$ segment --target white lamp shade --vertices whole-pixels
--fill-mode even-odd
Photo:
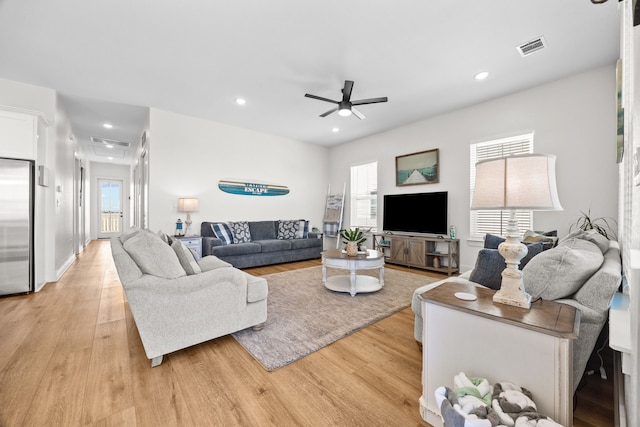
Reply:
[[[476,164],[476,174],[474,194],[471,209],[478,210],[507,210],[511,209],[530,210],[563,210],[558,197],[556,184],[555,165],[556,157],[552,155],[536,154],[528,154],[524,155],[510,156],[481,161]]]
[[[179,198],[178,201],[178,211],[183,212],[194,212],[198,210],[199,200],[200,199],[194,198]]]

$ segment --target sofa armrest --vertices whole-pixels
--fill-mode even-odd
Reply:
[[[213,254],[212,253],[212,248],[217,246],[221,246],[223,245],[222,240],[216,237],[204,237],[203,235],[202,240],[202,257]]]
[[[310,232],[308,234],[308,238],[320,238],[320,234],[322,233]]]
[[[174,279],[167,279],[147,274],[143,274],[141,278],[124,285],[125,292],[132,291],[151,292],[164,295],[176,294],[181,295],[197,292],[201,290],[215,285],[221,282],[227,282],[247,288],[247,277],[252,277],[240,270],[230,267],[221,267],[198,274],[184,276]]]

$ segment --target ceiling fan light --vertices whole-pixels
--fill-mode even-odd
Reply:
[[[341,108],[338,112],[339,115],[345,117],[347,117],[351,115],[352,113],[351,109],[347,108]]]

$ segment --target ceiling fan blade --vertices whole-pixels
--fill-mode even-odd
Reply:
[[[359,120],[365,119],[366,116],[358,110],[356,108],[352,107],[351,110],[354,116],[355,115]]]
[[[385,97],[381,97],[377,98],[373,98],[360,100],[352,101],[352,105],[360,105],[378,103],[387,102],[389,98]]]
[[[338,101],[336,101],[326,98],[310,94],[305,94],[305,97],[311,98],[323,101],[332,103],[337,104],[340,102]]]
[[[343,97],[343,101],[348,102],[350,99],[353,87],[354,82],[353,81],[345,80],[344,88],[342,89]]]
[[[335,109],[332,109],[320,115],[320,117],[325,117],[334,112],[338,110],[338,108],[333,108]]]

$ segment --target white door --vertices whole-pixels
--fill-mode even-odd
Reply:
[[[98,223],[99,225],[98,238],[108,238],[122,233],[123,215],[123,203],[122,196],[123,180],[102,179],[98,179],[99,198],[100,204]]]

